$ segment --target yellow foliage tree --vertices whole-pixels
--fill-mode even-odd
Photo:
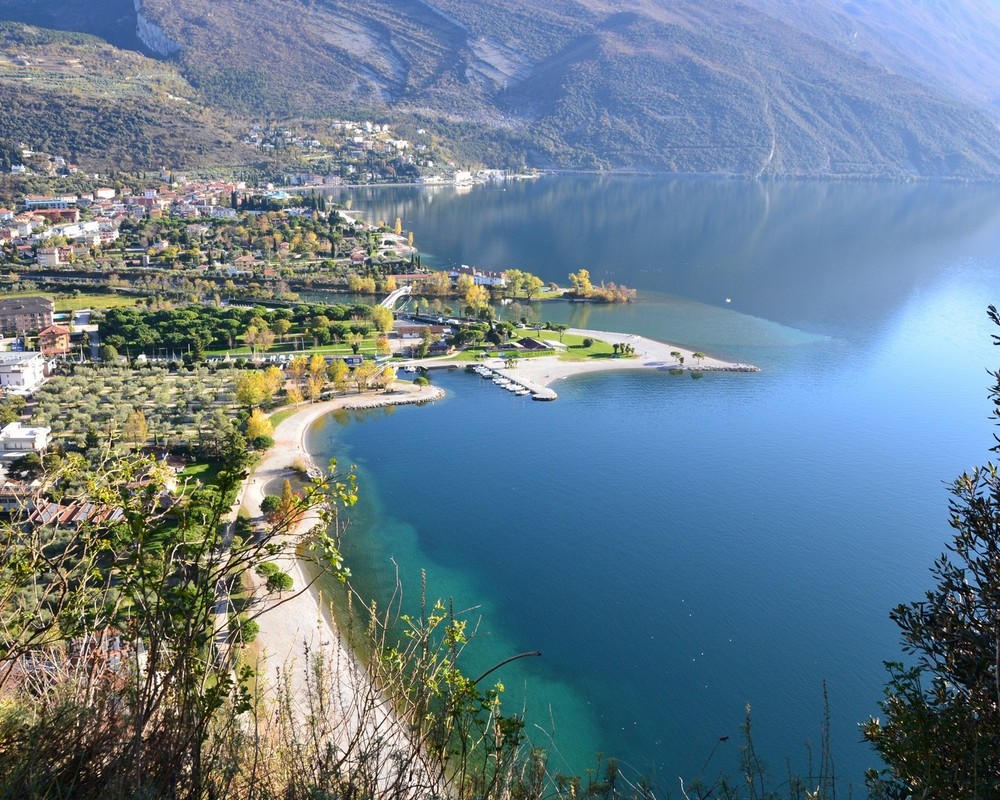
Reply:
[[[271,365],[264,372],[264,376],[266,385],[267,399],[273,399],[284,385],[285,381],[285,376],[283,371],[277,366]]]
[[[267,415],[259,408],[255,408],[247,420],[246,437],[251,440],[259,436],[273,436],[273,427]]]

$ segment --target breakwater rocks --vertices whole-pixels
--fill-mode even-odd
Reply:
[[[429,388],[418,393],[403,394],[399,393],[390,393],[375,397],[369,396],[362,396],[355,400],[344,401],[343,408],[354,410],[371,409],[395,405],[414,404],[422,404],[435,401],[444,397],[445,393],[443,389],[436,387],[427,387]]]
[[[713,366],[689,366],[685,368],[690,371],[706,372],[710,371],[715,372],[758,372],[762,371],[759,367],[748,364],[737,363],[732,364]]]

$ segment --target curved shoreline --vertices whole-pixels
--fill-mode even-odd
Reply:
[[[660,371],[683,370],[693,372],[759,372],[760,368],[753,365],[729,361],[706,355],[700,360],[693,355],[698,351],[638,335],[595,330],[570,328],[565,332],[584,337],[589,337],[612,344],[631,344],[635,349],[635,355],[622,358],[608,357],[574,361],[561,359],[558,354],[519,359],[514,368],[506,368],[504,358],[496,357],[485,359],[481,362],[503,376],[528,388],[537,400],[555,400],[559,395],[550,387],[558,381],[575,375],[599,372],[641,369]],[[469,363],[440,358],[432,363],[419,360],[407,362],[419,367],[454,367]],[[558,334],[552,331],[544,331],[534,338],[547,339],[557,343]],[[672,354],[678,352],[683,362]]]
[[[318,652],[330,668],[338,710],[344,717],[345,730],[358,730],[361,705],[368,703],[369,713],[376,715],[374,725],[384,737],[387,724],[404,738],[406,728],[386,701],[371,702],[377,693],[341,634],[304,565],[293,550],[287,550],[273,559],[293,579],[294,591],[286,597],[266,597],[262,612],[256,616],[261,655],[258,661],[258,677],[267,696],[287,696],[296,718],[308,720],[311,661]],[[242,505],[254,521],[262,520],[261,505],[267,486],[292,475],[292,465],[299,459],[311,468],[316,466],[306,445],[307,432],[316,421],[334,411],[432,402],[446,396],[440,387],[417,387],[398,381],[395,392],[384,394],[367,393],[343,396],[317,403],[305,404],[274,427],[274,444],[263,456],[243,484]],[[626,369],[730,371],[759,371],[758,368],[706,356],[697,364],[680,364],[672,352],[680,352],[686,361],[693,360],[693,351],[636,335],[571,328],[571,333],[635,346],[636,355],[630,358],[605,358],[566,362],[555,355],[520,360],[514,370],[504,368],[502,359],[488,360],[496,370],[533,389],[537,399],[556,399],[550,384],[573,375]],[[322,520],[318,510],[310,510],[286,536],[294,540],[305,535]],[[444,359],[432,364],[439,367],[462,367],[462,363]]]
[[[359,705],[373,697],[372,687],[365,685],[366,677],[326,609],[317,588],[293,549],[287,548],[273,559],[293,580],[293,592],[285,597],[266,597],[262,611],[256,617],[261,654],[257,663],[258,677],[267,696],[278,697],[287,689],[287,697],[297,718],[304,721],[309,715],[308,699],[311,659],[320,652],[331,672],[338,709],[345,717],[345,730],[356,729],[361,718]],[[393,393],[351,395],[304,406],[274,427],[274,443],[244,481],[242,506],[255,522],[262,520],[261,505],[267,486],[275,481],[291,477],[293,464],[300,459],[310,466],[314,466],[305,442],[308,430],[318,419],[338,410],[427,403],[444,397],[444,391],[436,387],[419,388],[400,381]],[[322,520],[318,510],[311,510],[284,536],[294,541],[309,533]],[[376,727],[381,728],[393,714],[387,702],[373,711],[379,716]],[[401,736],[406,726],[398,725]]]

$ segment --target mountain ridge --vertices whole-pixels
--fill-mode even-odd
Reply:
[[[963,0],[914,12],[898,0],[874,0],[864,5],[817,0],[783,3],[778,0],[675,0],[551,0],[543,4],[529,0],[371,0],[361,6],[335,0],[134,0],[133,10],[147,48],[167,53],[204,103],[242,117],[319,119],[360,114],[388,120],[408,120],[447,135],[466,158],[495,166],[645,170],[759,176],[997,179],[1000,171],[1000,14],[984,0]],[[0,19],[17,4],[0,0]],[[41,0],[52,10],[68,0]],[[99,0],[95,5],[120,5],[124,0]]]

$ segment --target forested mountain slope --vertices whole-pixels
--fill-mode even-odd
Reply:
[[[138,28],[147,48],[174,62],[204,100],[231,113],[269,119],[366,114],[393,120],[407,118],[456,138],[460,147],[485,162],[559,167],[612,168],[748,175],[1000,177],[1000,137],[997,113],[1000,83],[1000,12],[986,0],[963,0],[917,7],[899,0],[842,3],[831,0],[546,0],[365,0],[136,0]],[[16,3],[0,0],[0,15],[16,16]],[[92,6],[119,6],[123,0],[95,0]],[[69,0],[42,0],[41,6],[56,6]]]

